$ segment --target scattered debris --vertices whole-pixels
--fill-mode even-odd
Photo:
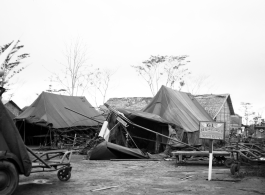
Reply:
[[[194,176],[187,176],[183,178],[179,178],[182,180],[192,178]]]
[[[96,136],[92,139],[91,139],[87,142],[85,147],[79,151],[79,154],[86,155],[95,147],[102,142],[105,141],[104,138],[97,136]]]
[[[19,185],[32,184],[52,184],[49,180],[45,179],[36,179],[36,180],[25,182],[20,182]]]
[[[108,186],[110,187],[105,187],[97,189],[91,190],[91,192],[103,190],[114,188],[119,187],[117,186]]]
[[[109,159],[112,161],[163,161],[163,159]]]
[[[239,182],[242,180],[237,179],[239,180],[229,179],[211,179],[211,181],[220,181],[233,182]],[[206,180],[208,180],[207,178]]]

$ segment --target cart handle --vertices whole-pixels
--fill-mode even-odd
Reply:
[[[48,168],[53,168],[49,165],[44,161],[37,155],[29,148],[26,146],[26,149],[35,157],[40,161]]]

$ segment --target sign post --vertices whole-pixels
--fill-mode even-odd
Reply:
[[[208,177],[208,181],[212,180],[211,179],[212,173],[212,168],[213,154],[213,141],[211,138],[209,141],[209,166]]]
[[[224,140],[225,138],[225,123],[221,122],[200,122],[200,131],[199,138],[204,139],[208,139],[209,141],[209,166],[208,177],[208,181],[210,181],[211,180],[212,172],[213,151],[213,140]]]

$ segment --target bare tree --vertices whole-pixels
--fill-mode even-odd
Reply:
[[[104,104],[106,99],[107,93],[109,89],[111,80],[111,78],[115,73],[116,72],[115,70],[107,69],[101,69],[97,68],[95,72],[93,78],[91,82],[92,87],[94,87],[94,95],[96,106],[97,104],[97,92],[99,92],[101,97],[102,97],[102,103]]]
[[[241,106],[242,106],[244,112],[244,116],[246,123],[246,125],[248,125],[249,119],[249,117],[255,114],[256,113],[251,111],[252,106],[251,103],[243,102],[241,102]]]
[[[62,63],[63,67],[63,69],[61,73],[60,74],[54,73],[55,80],[54,78],[53,80],[59,83],[63,89],[59,89],[61,90],[65,90],[68,94],[72,96],[81,94],[82,95],[89,86],[91,80],[91,76],[93,75],[92,65],[88,65],[88,59],[86,46],[83,44],[78,40],[65,47],[67,48],[64,54],[65,61],[66,62]]]
[[[186,75],[191,74],[185,66],[189,61],[187,61],[187,56],[151,56],[149,60],[143,61],[141,65],[137,66],[132,66],[136,71],[147,83],[151,91],[152,95],[155,95],[161,86],[162,85],[164,85],[170,87],[174,89],[177,88],[179,91],[185,84],[185,83],[184,79]]]
[[[0,56],[6,50],[10,47],[12,47],[10,51],[7,55],[3,63],[4,64],[0,64],[0,68],[4,73],[2,77],[1,78],[0,85],[2,93],[6,92],[5,91],[5,88],[9,88],[12,85],[11,80],[18,74],[27,67],[23,63],[22,65],[23,59],[30,57],[28,53],[25,53],[19,54],[19,51],[25,46],[23,45],[19,45],[20,41],[19,40],[13,44],[13,42],[6,44],[0,47]]]
[[[199,76],[194,76],[187,79],[185,87],[185,90],[190,93],[194,95],[198,95],[204,93],[209,93],[215,86],[214,82],[211,80],[209,76],[205,75],[197,75]]]

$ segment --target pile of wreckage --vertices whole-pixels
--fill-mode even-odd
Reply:
[[[199,137],[199,121],[214,121],[191,94],[173,90],[164,86],[162,86],[160,90],[148,105],[141,111],[135,111],[127,109],[115,109],[107,104],[104,105],[110,110],[106,120],[103,124],[98,137],[100,141],[96,142],[88,147],[87,154],[87,158],[91,160],[129,159],[143,159],[152,158],[154,154],[162,153],[166,155],[170,154],[171,149],[184,149],[198,150],[202,145],[202,141]]]

